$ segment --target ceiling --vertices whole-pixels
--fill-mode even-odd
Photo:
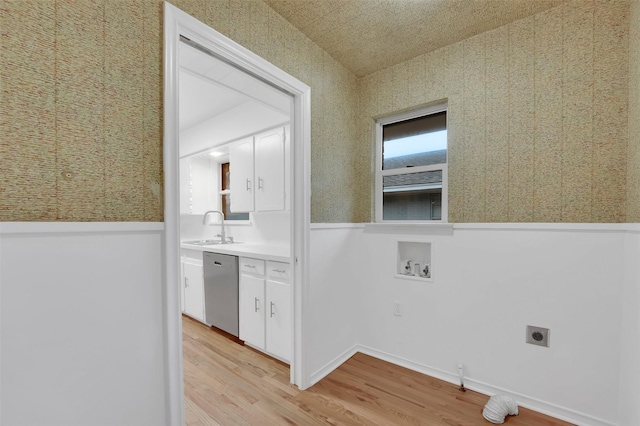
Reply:
[[[207,151],[251,134],[265,130],[289,121],[291,102],[291,96],[244,72],[188,44],[180,43],[179,98],[180,157],[183,157]]]
[[[231,109],[247,103],[260,105],[265,108],[275,110],[285,114],[289,114],[290,102],[289,96],[248,74],[218,59],[184,43],[180,43],[180,80],[179,103],[180,107],[179,122],[179,131],[184,131],[200,124]]]
[[[567,0],[263,0],[272,8],[354,74],[360,77],[405,61],[415,57],[561,4]]]

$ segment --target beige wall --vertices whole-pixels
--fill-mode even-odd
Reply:
[[[450,220],[454,222],[615,222],[639,220],[640,203],[640,144],[637,120],[627,120],[627,103],[632,117],[638,117],[638,68],[632,68],[632,84],[629,88],[629,2],[579,0],[449,46],[358,80],[327,54],[259,0],[181,0],[174,4],[310,85],[312,89],[312,222],[364,222],[371,220],[371,171],[373,118],[448,98],[450,109]],[[0,113],[0,220],[162,221],[162,3],[157,0],[71,0],[54,2],[35,0],[0,0],[2,31]],[[635,57],[639,49],[635,32]]]
[[[629,99],[629,136],[627,186],[627,216],[626,218],[628,222],[640,222],[640,0],[633,0],[631,4],[630,21],[630,76]]]
[[[0,69],[3,87],[0,103],[3,119],[1,134],[2,174],[0,220],[85,221],[162,221],[161,83],[160,4],[155,2],[41,1],[14,0],[2,2],[2,65]]]
[[[162,221],[162,2],[155,0],[62,0],[57,2],[37,0],[1,0],[2,49],[0,76],[2,80],[0,144],[1,148],[0,221]],[[318,222],[356,222],[368,219],[368,209],[363,210],[351,199],[352,185],[343,183],[356,180],[356,172],[350,164],[355,141],[356,78],[260,0],[182,0],[174,4],[308,84],[312,89],[312,162],[318,166],[312,168],[312,220]],[[338,197],[345,191],[351,191],[346,198]]]
[[[628,77],[628,2],[620,1],[597,2],[578,0],[482,34],[368,76],[361,81],[362,105],[360,155],[364,157],[371,151],[374,118],[444,99],[449,101],[449,221],[454,222],[625,222]]]

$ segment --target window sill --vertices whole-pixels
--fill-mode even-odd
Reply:
[[[366,223],[364,229],[364,233],[391,234],[431,235],[453,235],[453,224],[449,223]]]

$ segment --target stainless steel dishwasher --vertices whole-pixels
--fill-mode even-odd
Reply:
[[[238,257],[210,252],[203,252],[204,274],[205,316],[205,322],[237,337],[239,336],[239,278]]]

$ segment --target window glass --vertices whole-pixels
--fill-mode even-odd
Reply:
[[[221,198],[222,211],[226,220],[249,220],[249,213],[232,213],[230,208],[231,198],[231,193],[222,193]],[[223,191],[227,190],[231,191],[230,182],[230,163],[222,163],[220,168],[221,170],[221,188]]]
[[[442,170],[383,176],[383,220],[441,220],[442,180]]]
[[[446,111],[435,114],[404,121],[383,126],[383,161],[382,170],[412,167],[446,163],[447,138],[446,121]]]
[[[383,198],[383,220],[442,220],[442,194],[441,190],[432,191],[426,190],[418,190],[420,191],[398,192],[384,193]]]
[[[396,121],[393,117],[379,122],[380,129],[378,141],[382,156],[377,175],[376,214],[377,220],[390,221],[415,221],[446,220],[446,184],[447,156],[447,113],[441,105],[434,114],[426,110],[423,115],[403,120]]]

